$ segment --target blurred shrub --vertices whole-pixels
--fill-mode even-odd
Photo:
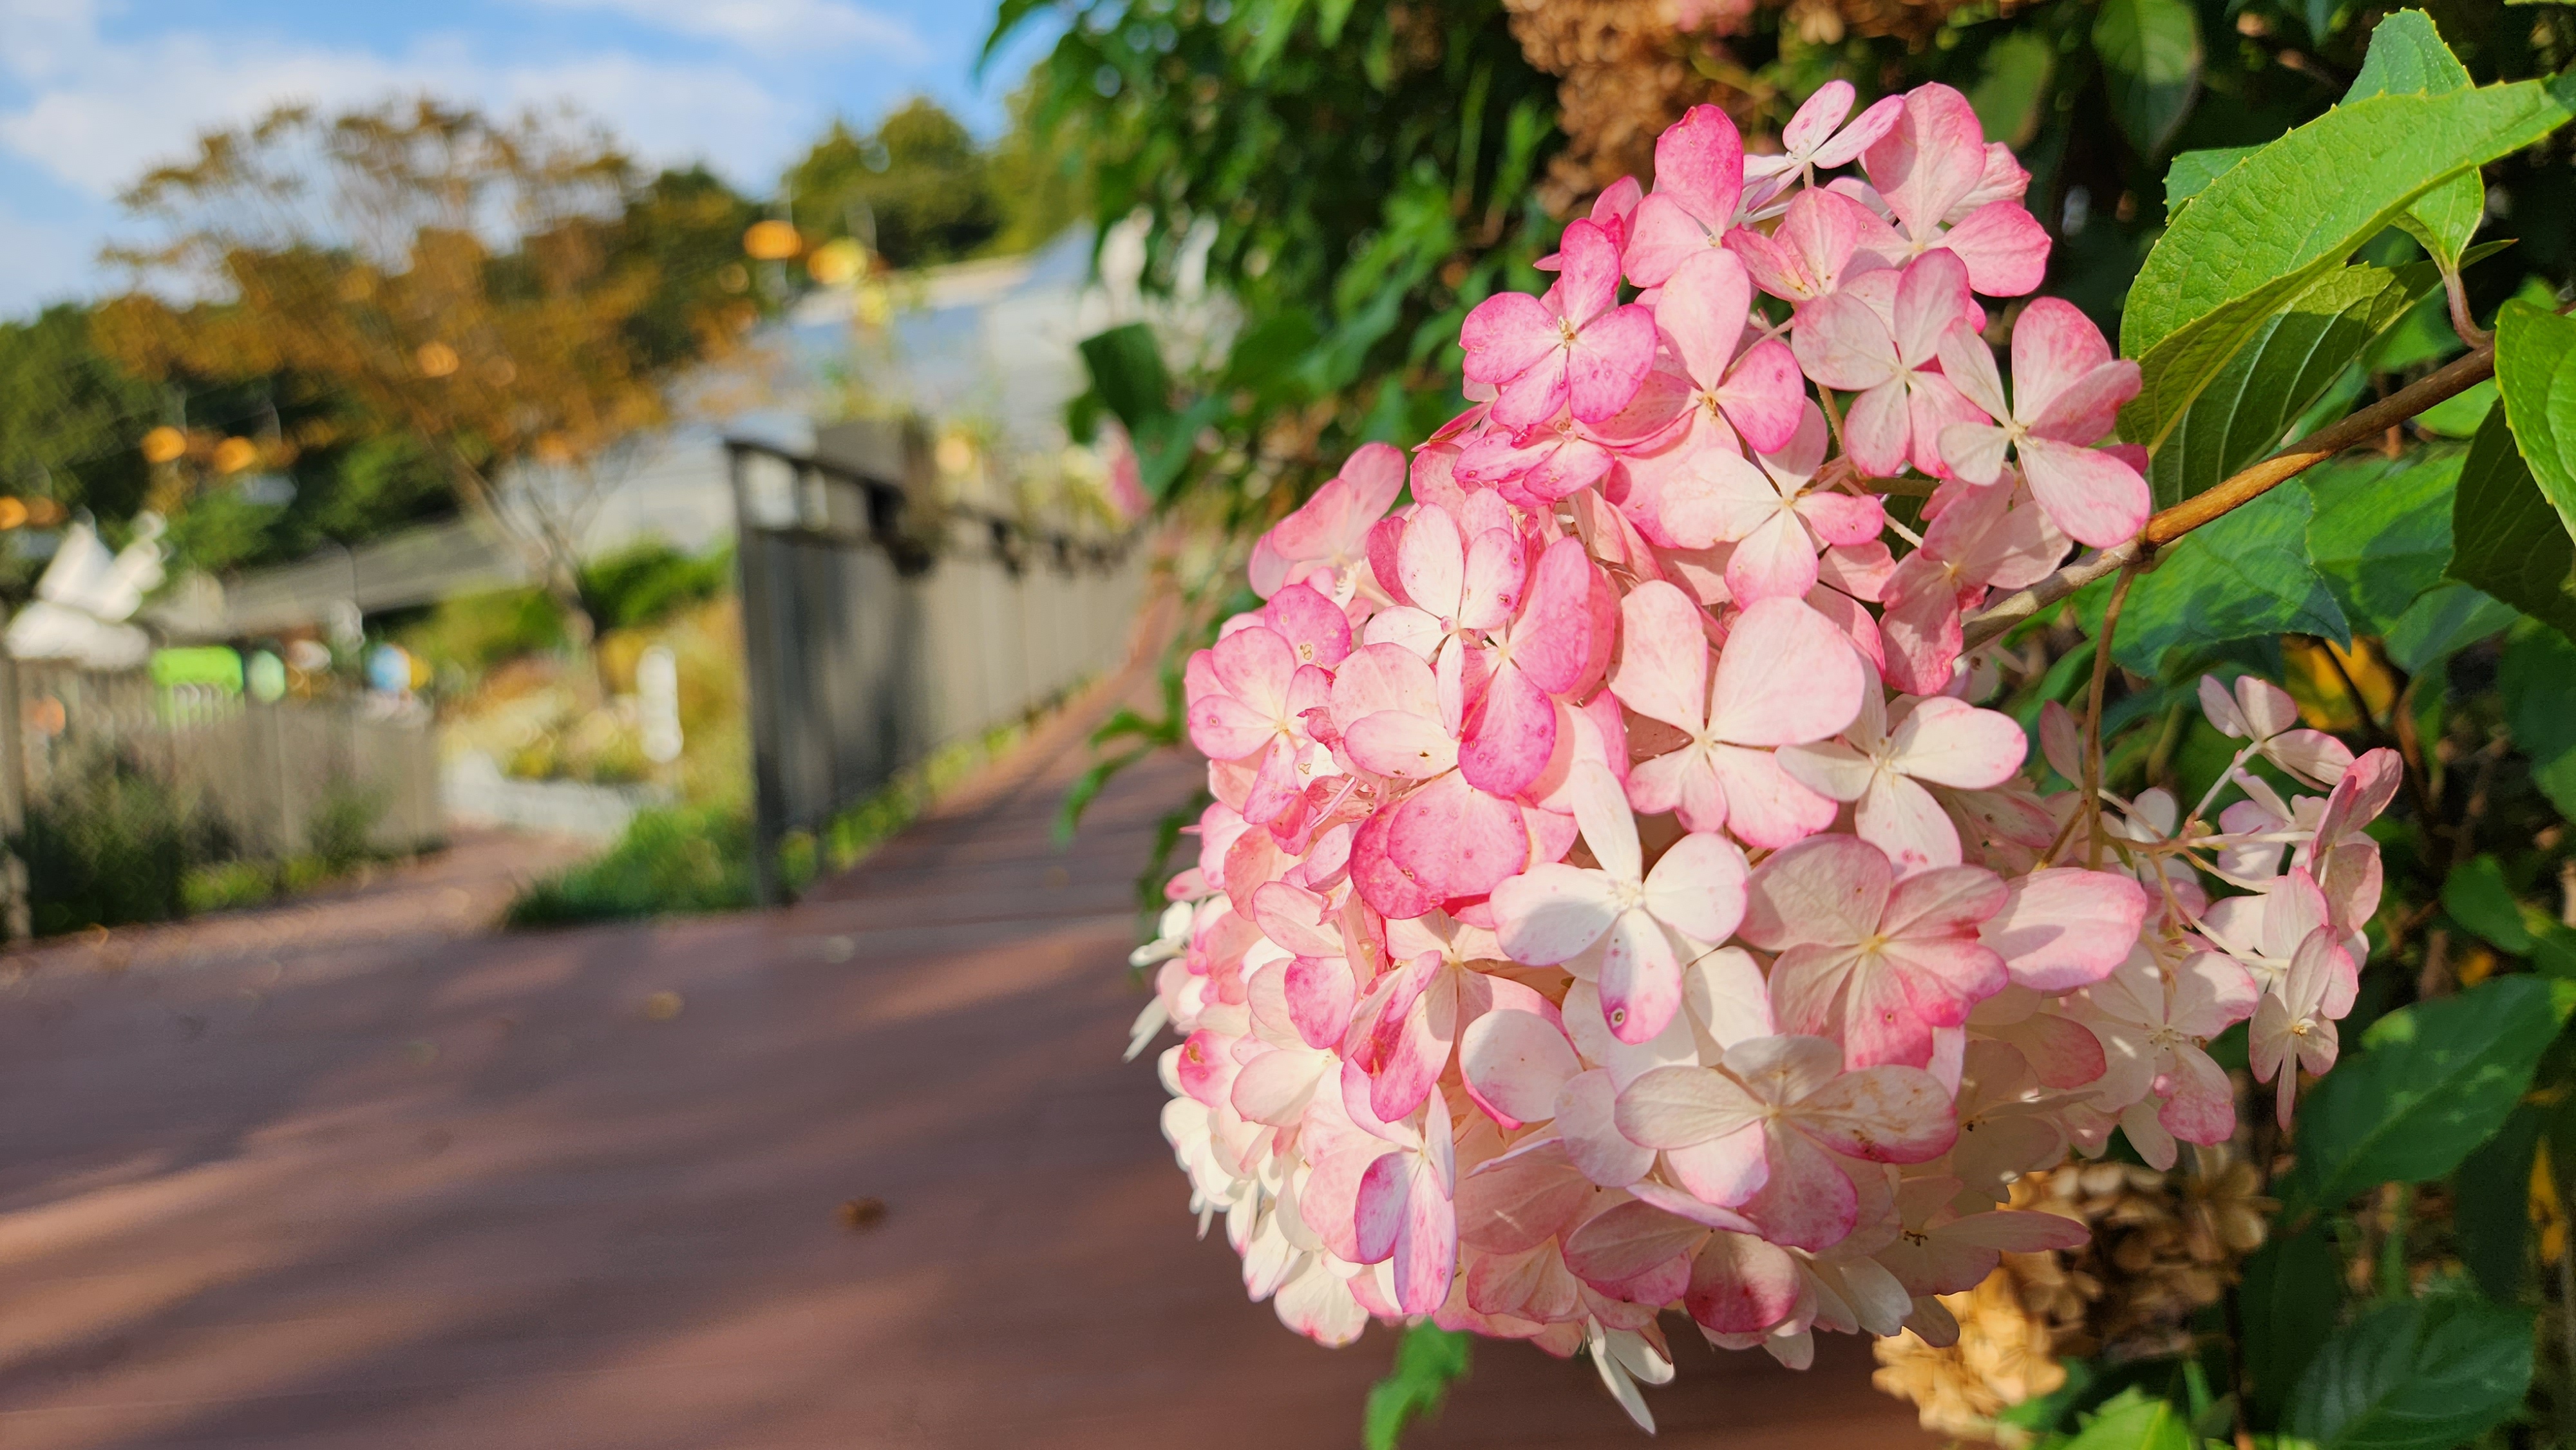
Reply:
[[[547,926],[675,913],[735,910],[752,905],[750,822],[743,814],[720,807],[685,807],[643,811],[633,818],[620,840],[601,856],[533,884],[509,908],[507,923],[519,927]]]
[[[191,865],[228,856],[230,843],[214,820],[177,797],[166,785],[114,751],[94,750],[58,762],[49,791],[29,803],[24,829],[11,846],[28,868],[33,931],[40,937],[90,927],[167,920],[186,914],[184,883]]]
[[[556,604],[540,589],[512,589],[459,596],[438,603],[426,619],[400,632],[397,643],[439,667],[452,666],[475,675],[505,660],[558,647],[567,638]]]
[[[383,790],[336,778],[325,787],[320,801],[307,826],[307,851],[329,875],[342,874],[381,855],[373,843],[373,830],[384,812],[385,798]]]
[[[735,552],[730,542],[700,555],[688,555],[660,540],[644,541],[585,565],[580,576],[583,600],[601,630],[632,629],[659,623],[688,606],[714,598],[732,587]]]

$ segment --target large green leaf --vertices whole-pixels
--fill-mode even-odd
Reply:
[[[2151,157],[2163,154],[2199,91],[2203,47],[2195,8],[2184,0],[2105,0],[2094,21],[2092,39],[2115,119],[2138,153]]]
[[[2281,301],[2303,292],[2311,274],[2337,267],[2363,242],[2392,223],[2437,183],[2545,137],[2568,119],[2576,80],[2506,84],[2431,95],[2381,95],[2344,104],[2287,134],[2215,179],[2181,212],[2150,254],[2129,292],[2122,325],[2122,355],[2139,358],[2188,325],[2233,303],[2277,289]],[[2270,311],[2267,306],[2241,321],[2249,327]],[[2231,345],[2215,361],[2233,356]]]
[[[2471,87],[2470,73],[2442,41],[2433,20],[2421,10],[2399,10],[2381,20],[2372,34],[2364,65],[2344,99],[2348,102],[2385,94],[2441,94]],[[2419,199],[2399,221],[2447,272],[2458,270],[2462,255],[2483,216],[2485,197],[2482,179],[2473,171],[2437,186]]]
[[[2386,636],[2424,592],[2440,584],[2451,558],[2453,502],[2462,457],[2457,451],[2431,456],[2416,451],[2394,460],[2369,454],[2315,468],[2301,479],[2316,503],[2308,535],[2310,557],[2356,633]]]
[[[2533,1363],[2530,1316],[2462,1294],[2379,1305],[2328,1339],[2294,1389],[2284,1428],[2324,1450],[2453,1450],[2501,1422],[2518,1408],[2529,1385]]]
[[[2180,1409],[2169,1401],[2133,1387],[2108,1401],[2081,1430],[2072,1436],[2051,1442],[2055,1450],[2191,1450],[2196,1442]]]
[[[2453,555],[2447,575],[2572,636],[2576,636],[2576,545],[2518,449],[2504,409],[2491,412],[2474,439],[2462,468],[2454,504]]]
[[[2499,633],[2521,617],[2516,610],[2467,585],[2449,581],[2426,591],[2383,633],[2383,643],[2392,662],[2410,675],[2420,674],[2461,649]]]
[[[2021,148],[2037,133],[2043,114],[2042,106],[2055,65],[2056,49],[2046,34],[2034,27],[2014,30],[1988,48],[1978,80],[1967,94],[1987,140]]]
[[[2323,273],[2296,296],[2276,303],[2247,328],[2225,328],[2238,350],[2212,370],[2198,330],[2176,337],[2142,360],[2142,393],[2122,412],[2123,435],[2151,447],[2149,479],[2160,507],[2194,495],[2279,448],[2291,426],[2373,342],[2440,282],[2434,268],[2421,263],[2397,269],[2358,264]]]
[[[2492,978],[2458,996],[2421,1002],[2383,1016],[2364,1039],[2365,1050],[2341,1062],[2301,1107],[2297,1127],[2297,1164],[2284,1190],[2284,1200],[2311,1207],[2337,1206],[2364,1189],[2384,1181],[2419,1182],[2443,1176],[2501,1124],[2523,1092],[2564,1016],[2547,983],[2528,975]]]
[[[2169,166],[2165,180],[2167,221],[2189,200],[2207,188],[2210,183],[2242,161],[2263,149],[2260,145],[2195,150],[2177,154]]]
[[[2516,1107],[2504,1126],[2465,1159],[2455,1174],[2451,1213],[2453,1233],[2462,1262],[2480,1288],[2499,1303],[2515,1304],[2527,1278],[2532,1246],[2529,1200],[2535,1152],[2549,1109],[2528,1101]]]
[[[2525,623],[2510,637],[2498,679],[2512,740],[2531,764],[2532,778],[2562,813],[2576,817],[2576,646],[2565,634]]]
[[[2511,956],[2528,956],[2535,940],[2496,856],[2483,853],[2449,871],[2441,891],[2442,906],[2455,922]]]
[[[2536,482],[2568,529],[2576,532],[2576,318],[2564,317],[2518,298],[2507,302],[2497,317],[2496,371],[2509,425]]]
[[[2177,645],[2205,645],[2292,632],[2347,639],[2350,631],[2338,603],[2309,561],[2307,535],[2312,516],[2311,496],[2302,488],[2279,487],[2190,534],[2163,552],[2158,568],[2136,577],[2125,605],[2112,651],[2116,662],[2140,674],[2157,675],[2166,652]],[[2106,577],[2080,593],[2078,609],[2096,635],[2114,579]]]
[[[2262,1423],[2276,1423],[2290,1393],[2322,1342],[2319,1330],[2338,1318],[2342,1296],[2342,1261],[2326,1224],[2312,1222],[2296,1233],[2277,1233],[2244,1262],[2239,1300],[2246,1372],[2252,1383],[2254,1405]]]

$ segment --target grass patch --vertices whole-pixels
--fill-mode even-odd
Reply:
[[[529,885],[512,903],[504,919],[511,927],[539,927],[745,909],[754,904],[751,827],[747,813],[735,806],[707,805],[640,811],[617,842],[601,855]],[[943,747],[813,833],[796,833],[780,844],[780,871],[791,893],[800,893],[825,871],[846,871],[902,830],[940,798],[1028,735],[1029,722],[1006,725]]]
[[[602,855],[531,884],[512,902],[504,921],[514,927],[554,926],[673,913],[720,912],[748,907],[752,902],[750,822],[742,813],[718,805],[647,810],[635,815],[621,838]]]

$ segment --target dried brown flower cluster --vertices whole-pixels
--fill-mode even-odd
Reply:
[[[1544,204],[1560,216],[1578,209],[1609,182],[1628,175],[1650,176],[1654,139],[1689,107],[1703,102],[1721,105],[1751,133],[1774,96],[1730,56],[1725,37],[1749,30],[1756,7],[1782,10],[1781,30],[1812,46],[1837,46],[1849,35],[1922,40],[1966,0],[1505,0],[1512,32],[1532,65],[1560,78],[1558,126],[1568,138],[1540,189]],[[2018,0],[2004,0],[2002,11],[2009,14]]]
[[[2169,1173],[2121,1163],[2070,1164],[2048,1173],[2028,1176],[2014,1186],[2011,1207],[2058,1213],[2090,1224],[2094,1240],[2080,1253],[2007,1255],[1998,1270],[1971,1292],[1942,1297],[1961,1327],[1957,1344],[1935,1349],[1910,1333],[1876,1343],[1878,1388],[1917,1405],[1925,1428],[1961,1439],[2015,1445],[2023,1436],[1993,1418],[2003,1409],[2063,1383],[2062,1357],[2099,1354],[2118,1360],[2170,1355],[2187,1348],[2187,1322],[2193,1312],[2217,1301],[2247,1255],[2263,1243],[2272,1202],[2261,1196],[2257,1169],[2222,1149],[2204,1149]]]
[[[1673,0],[1505,0],[1513,35],[1534,67],[1560,78],[1558,124],[1569,140],[1552,162],[1540,195],[1551,211],[1561,215],[1577,208],[1610,182],[1624,175],[1651,176],[1654,139],[1694,103],[1718,102],[1743,119],[1744,98],[1700,74],[1688,61],[1692,43],[1683,33]]]

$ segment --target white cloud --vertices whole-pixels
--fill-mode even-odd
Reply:
[[[843,0],[529,0],[551,8],[613,12],[637,23],[678,35],[720,41],[763,54],[782,55],[864,47],[887,59],[911,62],[927,58],[929,48],[905,22]]]
[[[755,76],[723,61],[663,62],[611,52],[549,64],[487,66],[454,41],[431,42],[391,58],[363,51],[244,41],[222,42],[199,34],[173,33],[130,44],[90,43],[37,86],[25,104],[0,114],[0,145],[86,195],[109,197],[152,164],[185,156],[203,128],[248,119],[281,102],[305,101],[326,107],[367,103],[420,91],[505,109],[567,101],[603,119],[645,157],[661,163],[705,159],[747,185],[762,186],[792,145],[798,110]]]

